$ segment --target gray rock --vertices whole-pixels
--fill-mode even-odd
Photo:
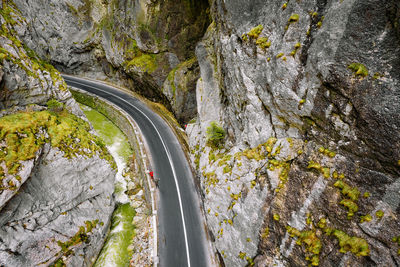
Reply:
[[[41,162],[37,165],[30,178],[19,191],[17,195],[12,198],[3,209],[0,215],[0,230],[1,234],[0,247],[0,264],[10,266],[33,266],[42,265],[46,266],[60,256],[61,247],[57,243],[58,241],[65,242],[72,238],[78,231],[80,226],[85,226],[85,221],[99,220],[99,223],[89,235],[88,242],[80,242],[73,251],[75,255],[64,261],[73,266],[87,266],[91,264],[101,249],[110,221],[110,215],[114,208],[114,201],[113,196],[115,172],[110,169],[107,163],[96,156],[90,159],[79,157],[66,161],[62,152],[47,145],[41,157]]]
[[[305,243],[298,246],[287,230],[287,225],[302,231],[314,231],[322,246],[317,257],[321,266],[347,265],[364,266],[399,265],[398,247],[390,239],[399,235],[400,226],[395,218],[400,214],[398,187],[400,150],[399,117],[399,31],[396,25],[398,6],[397,1],[387,1],[378,5],[372,1],[324,1],[279,3],[275,1],[213,1],[212,16],[214,21],[197,50],[201,76],[197,86],[198,121],[187,128],[194,166],[198,168],[204,196],[205,209],[213,212],[220,207],[217,217],[227,218],[236,211],[235,221],[228,231],[224,228],[223,242],[219,242],[220,220],[210,213],[207,217],[209,226],[216,239],[216,248],[227,266],[243,266],[254,261],[257,266],[303,266],[309,264],[313,255]],[[233,173],[224,173],[225,164],[213,163],[215,157],[234,154],[247,148],[255,149],[272,137],[278,138],[271,156],[263,150],[264,159],[247,161],[229,160],[229,165]],[[246,183],[235,181],[236,185],[231,185],[233,177],[242,178],[247,175],[236,170],[240,168],[257,177],[255,186],[246,197],[246,204],[230,211],[225,209],[230,197],[227,186],[242,188]],[[368,242],[369,257],[356,256],[359,246],[351,247],[354,253],[341,254],[347,250],[333,234],[328,236],[317,226],[321,218],[326,218],[328,227],[342,231],[360,242]],[[225,150],[211,152],[206,146],[206,131],[211,121],[218,121],[226,131]],[[350,198],[335,185],[335,177],[344,174],[344,181],[351,189],[360,191],[360,196],[354,200],[358,210],[348,219],[349,208],[344,206],[342,200]],[[286,181],[282,184],[282,167],[270,167],[277,162],[291,166]],[[259,239],[245,240],[240,233],[249,235],[246,225],[259,234]],[[260,24],[264,28],[258,37],[249,33]],[[263,223],[259,226],[259,218],[253,217],[254,210],[264,214]],[[214,172],[218,182],[212,186],[206,183]],[[263,50],[261,37],[266,37],[270,42]],[[377,219],[375,213],[381,209],[385,215]],[[265,183],[266,188],[257,185],[260,177]],[[373,220],[360,222],[369,213]],[[313,168],[310,161],[317,162],[321,167]],[[372,197],[361,197],[367,191]],[[323,153],[317,151],[324,146]],[[364,65],[368,73],[363,72]]]

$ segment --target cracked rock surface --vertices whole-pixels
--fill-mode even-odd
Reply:
[[[62,128],[50,133],[48,125],[59,126],[71,120],[80,121],[87,131],[92,132],[90,126],[84,126],[84,115],[68,90],[64,81],[58,71],[44,61],[25,45],[18,36],[27,29],[28,25],[25,19],[13,4],[3,1],[0,5],[1,9],[0,18],[1,27],[0,34],[0,125],[1,136],[0,145],[1,154],[0,167],[0,266],[46,266],[64,263],[70,266],[90,266],[94,261],[101,248],[110,224],[110,219],[115,205],[113,196],[115,173],[109,161],[104,160],[106,154],[92,148],[98,146],[93,135],[87,133],[77,141],[76,136],[64,135],[66,139],[73,139],[74,143],[61,148],[56,146],[54,140],[50,140],[49,136],[56,136],[65,129],[76,133],[80,126]],[[68,149],[80,147],[87,137],[93,146],[79,149],[80,153],[71,156]],[[48,121],[42,120],[33,121],[34,114],[47,114]],[[65,144],[69,141],[63,139],[58,142]],[[51,102],[59,107],[51,108]],[[49,122],[51,118],[55,119],[53,123]]]
[[[215,0],[211,9],[213,21],[196,50],[201,75],[196,88],[198,120],[187,127],[193,163],[198,171],[208,223],[214,238],[217,251],[225,266],[304,266],[309,264],[324,266],[396,266],[400,264],[398,237],[400,208],[399,203],[400,151],[399,22],[400,7],[397,1],[298,1],[223,1]],[[207,145],[207,129],[212,121],[217,121],[226,131],[225,144],[213,149]]]

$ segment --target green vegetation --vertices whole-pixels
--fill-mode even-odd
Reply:
[[[115,162],[100,139],[94,136],[89,133],[90,128],[87,122],[64,110],[60,112],[45,111],[33,112],[23,112],[10,115],[0,118],[0,140],[5,142],[6,146],[0,148],[0,161],[4,161],[7,169],[7,174],[17,174],[21,165],[20,161],[30,160],[34,158],[36,153],[44,143],[49,142],[53,147],[58,148],[64,152],[64,157],[71,158],[77,155],[83,155],[87,157],[92,157],[98,151],[101,158],[107,159],[113,168],[116,168]],[[46,137],[43,131],[47,131],[48,137]],[[0,176],[0,179],[4,176]]]
[[[263,50],[265,51],[265,50],[271,46],[271,42],[269,40],[268,42],[268,37],[261,37],[257,39],[256,44],[257,45]]]
[[[295,44],[294,49],[290,54],[291,56],[295,56],[295,55],[300,48],[301,48],[301,44],[299,42]]]
[[[370,251],[369,248],[368,243],[364,239],[357,237],[352,237],[348,235],[342,231],[338,230],[333,230],[332,235],[334,236],[338,239],[340,248],[340,252],[345,253],[349,251],[353,253],[354,255],[359,256],[368,256]]]
[[[321,241],[320,240],[317,236],[315,230],[314,231],[310,230],[306,231],[299,231],[298,229],[288,226],[287,227],[288,232],[291,237],[297,237],[296,244],[302,246],[300,245],[305,244],[306,258],[310,263],[313,266],[318,266],[319,264],[319,255],[321,251],[322,247]]]
[[[143,72],[153,73],[157,68],[156,54],[143,54],[142,55],[134,58],[128,62],[126,66],[129,68],[129,67],[133,66],[138,68]]]
[[[357,76],[364,77],[368,76],[368,70],[363,64],[359,63],[352,63],[347,67],[351,70],[352,70],[356,77]]]
[[[60,247],[61,248],[61,252],[64,256],[68,256],[72,254],[73,252],[74,251],[70,248],[72,247],[79,244],[83,243],[87,243],[89,238],[87,233],[91,233],[93,229],[97,226],[98,222],[98,220],[93,220],[95,221],[85,221],[85,226],[80,226],[78,232],[66,242],[57,241],[57,243]],[[85,228],[86,225],[86,230]]]
[[[119,156],[124,159],[127,163],[132,156],[133,152],[130,146],[127,138],[121,131],[118,127],[109,120],[102,114],[96,110],[85,106],[81,106],[81,108],[101,139],[107,146],[111,146],[116,143],[121,144],[114,147]]]
[[[336,153],[335,152],[321,146],[321,147],[317,150],[321,153],[331,158],[335,157]]]
[[[63,104],[59,102],[55,99],[50,99],[46,104],[49,109],[52,110],[62,110],[64,106]]]
[[[351,187],[341,180],[339,180],[334,183],[334,186],[340,189],[341,189],[341,193],[347,198],[343,200],[339,203],[348,209],[348,213],[347,215],[349,219],[353,217],[356,212],[358,211],[358,207],[356,203],[359,197],[360,193],[360,192],[357,188],[353,188]]]
[[[341,192],[341,193],[349,198],[349,199],[353,201],[357,201],[359,197],[360,193],[360,191],[356,188],[355,187],[353,188],[351,187],[341,180],[339,180],[335,182],[334,186],[340,189],[342,189]]]
[[[359,217],[361,218],[360,223],[366,222],[370,222],[372,220],[372,216],[369,214],[368,214],[364,216]]]
[[[299,15],[297,14],[293,14],[289,17],[288,21],[289,23],[293,23],[298,21],[299,19]]]
[[[327,180],[330,176],[330,168],[321,166],[318,162],[310,161],[307,167],[309,169],[314,169],[321,173]]]
[[[377,210],[375,214],[376,216],[379,220],[383,218],[384,214],[385,213],[381,210],[378,210],[378,212]]]
[[[214,148],[219,148],[223,146],[224,140],[226,134],[224,129],[220,126],[216,123],[218,122],[212,121],[206,131],[207,137],[207,145],[208,145]]]
[[[131,48],[126,51],[126,56],[132,59],[125,62],[125,64],[126,68],[135,67],[139,69],[140,71],[150,73],[150,74],[154,72],[158,67],[157,60],[157,55],[155,54],[148,54],[141,51],[137,45],[137,42],[133,39],[132,42]]]
[[[135,209],[131,207],[129,203],[118,205],[112,216],[111,229],[110,233],[100,254],[94,266],[105,266],[105,259],[110,258],[115,266],[128,266],[133,252],[128,250],[129,245],[130,245],[135,234],[135,225],[131,222],[136,214]]]
[[[249,38],[253,39],[257,39],[263,30],[263,25],[259,25],[255,27],[250,30],[247,35],[248,35]]]

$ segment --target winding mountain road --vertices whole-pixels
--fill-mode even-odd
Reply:
[[[158,230],[160,267],[200,267],[211,266],[211,257],[206,238],[205,229],[200,211],[200,204],[193,180],[193,176],[186,158],[178,140],[164,120],[142,102],[131,95],[115,88],[102,83],[70,76],[64,75],[63,76],[68,85],[92,93],[117,105],[129,114],[137,124],[143,134],[151,154],[153,171],[159,177]]]

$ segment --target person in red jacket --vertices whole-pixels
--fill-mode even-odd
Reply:
[[[151,178],[157,187],[158,187],[158,179],[156,179],[155,180],[153,171],[150,171],[149,174]]]

